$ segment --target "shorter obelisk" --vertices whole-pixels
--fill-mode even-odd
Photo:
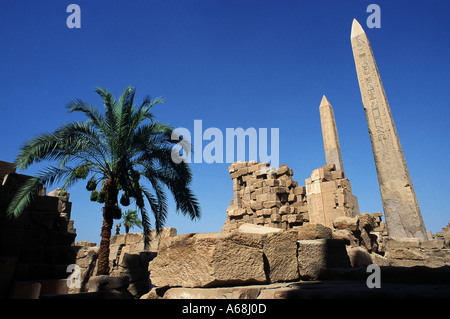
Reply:
[[[341,153],[334,113],[333,109],[324,94],[319,107],[324,147],[326,160],[326,164],[335,164],[336,170],[344,171],[344,168]]]
[[[363,29],[357,21],[353,20],[351,35],[351,42],[362,100],[365,112],[375,163],[386,222],[389,236],[394,237],[418,238],[423,240],[427,239],[426,230],[400,142],[391,112],[369,41]]]

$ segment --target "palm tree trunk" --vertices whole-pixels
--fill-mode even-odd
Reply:
[[[103,208],[103,222],[101,234],[101,239],[98,258],[98,264],[97,275],[108,275],[110,271],[109,265],[110,243],[111,232],[113,224],[114,209],[117,203],[118,192],[117,187],[117,182],[113,179],[108,179],[105,185],[105,191],[107,195],[107,199]]]

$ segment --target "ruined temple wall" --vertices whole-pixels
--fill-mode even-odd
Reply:
[[[310,220],[313,223],[321,224],[330,228],[333,228],[333,222],[336,218],[344,216],[347,217],[356,217],[359,213],[359,207],[357,199],[352,193],[350,182],[345,176],[343,171],[335,169],[335,164],[329,164],[312,171],[311,177],[305,180],[306,186],[306,192],[308,196],[308,208]]]
[[[304,186],[298,186],[298,183],[292,179],[293,171],[286,165],[282,165],[277,169],[270,168],[268,163],[259,163],[255,161],[248,162],[236,162],[229,166],[230,177],[233,181],[233,189],[234,197],[230,205],[227,209],[227,218],[221,231],[226,232],[235,230],[242,224],[247,223],[272,227],[286,229],[301,225],[309,220],[306,194],[306,190]]]
[[[293,171],[286,165],[282,165],[277,169],[270,168],[268,163],[249,162],[236,162],[229,166],[230,176],[233,182],[233,191],[234,197],[227,209],[227,218],[222,231],[227,232],[235,230],[245,223],[285,229],[303,225],[303,223],[308,222],[319,224],[332,228],[333,222],[337,217],[344,216],[353,217],[359,214],[359,209],[356,197],[352,194],[350,182],[344,175],[343,171],[336,170],[334,164],[329,164],[312,171],[311,177],[305,180],[306,186],[298,186],[298,182],[292,179]]]

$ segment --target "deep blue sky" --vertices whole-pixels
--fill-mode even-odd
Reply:
[[[359,201],[361,212],[382,211],[375,168],[351,50],[350,33],[353,18],[358,19],[369,37],[392,111],[427,229],[435,233],[450,221],[448,200],[450,192],[448,169],[450,154],[448,125],[450,121],[449,102],[450,2],[445,0],[423,1],[370,1],[356,0],[334,1],[216,0],[177,0],[113,1],[85,0],[62,1],[3,0],[0,6],[0,89],[1,95],[0,160],[13,162],[22,143],[36,134],[53,130],[66,122],[83,119],[79,115],[66,113],[64,106],[76,97],[101,108],[101,101],[93,91],[98,86],[106,87],[117,96],[130,84],[136,86],[139,101],[146,95],[165,98],[166,102],[153,110],[157,119],[179,127],[192,129],[195,118],[203,121],[203,128],[216,127],[225,132],[225,128],[280,128],[280,164],[286,164],[294,170],[294,178],[302,186],[313,170],[325,164],[318,107],[324,93],[334,108],[346,174]],[[179,233],[220,231],[226,217],[226,208],[234,195],[226,164],[202,164],[191,164],[194,176],[193,188],[202,206],[203,218],[195,223],[173,211],[165,226],[177,227]],[[71,189],[72,215],[78,235],[77,239],[98,242],[101,224],[101,205],[90,202],[83,183]],[[381,29],[368,29],[366,8],[372,2],[381,7]],[[73,2],[81,7],[81,29],[68,29],[66,8]],[[22,173],[33,175],[40,166],[35,166]]]

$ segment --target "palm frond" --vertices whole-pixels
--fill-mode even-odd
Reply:
[[[58,148],[60,141],[56,135],[51,133],[38,135],[30,141],[26,143],[22,146],[16,159],[15,164],[16,168],[22,169],[26,169],[29,165],[40,162],[46,160],[55,160],[65,155],[63,151]]]
[[[7,210],[7,215],[11,217],[16,217],[20,215],[23,211],[29,207],[35,197],[36,197],[39,190],[42,185],[47,186],[57,183],[65,179],[73,173],[74,168],[69,168],[67,167],[62,169],[57,167],[50,166],[39,173],[38,176],[30,178],[20,187],[9,204]]]
[[[12,199],[7,208],[6,213],[8,217],[12,218],[16,218],[31,205],[32,202],[37,195],[41,184],[39,178],[34,177],[27,180],[18,190]]]

